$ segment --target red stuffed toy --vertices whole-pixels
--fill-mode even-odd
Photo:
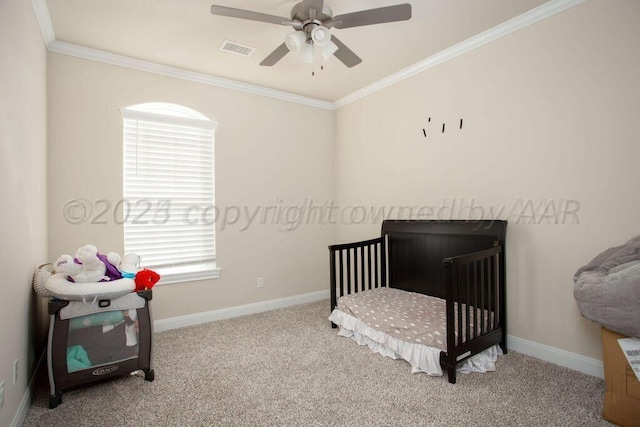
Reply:
[[[145,290],[150,289],[160,280],[160,275],[153,271],[148,269],[141,269],[135,276],[134,281],[136,286],[135,291],[138,292]]]

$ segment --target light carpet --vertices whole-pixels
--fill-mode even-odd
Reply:
[[[348,339],[337,336],[337,330],[330,328],[328,300],[288,308],[159,333],[155,337],[155,382],[147,382],[136,375],[73,390],[63,393],[62,404],[53,410],[48,409],[48,385],[45,371],[40,375],[31,407],[26,417],[25,426],[406,426],[498,425],[503,426],[590,426],[611,425],[601,419],[605,385],[603,380],[511,351],[498,359],[496,373],[458,375],[457,385],[448,384],[446,377],[431,377],[424,374],[411,374],[407,362],[382,357]]]

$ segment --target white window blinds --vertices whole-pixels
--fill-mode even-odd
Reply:
[[[186,273],[205,270],[207,266],[215,269],[215,225],[211,215],[205,215],[214,209],[214,122],[196,118],[162,114],[125,108],[123,112],[124,136],[124,162],[123,193],[124,235],[125,253],[133,252],[141,256],[141,265],[161,272],[162,268]]]

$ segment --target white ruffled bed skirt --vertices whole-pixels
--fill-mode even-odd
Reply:
[[[360,320],[338,309],[334,309],[329,318],[335,324],[339,326],[339,335],[355,340],[360,345],[367,345],[372,351],[393,359],[403,359],[410,364],[412,373],[422,372],[432,376],[443,376],[443,371],[439,361],[441,349],[415,343],[405,342],[373,328],[367,325]],[[496,370],[495,365],[498,356],[504,354],[497,344],[460,363],[457,367],[457,372],[465,374],[475,372],[483,373]]]

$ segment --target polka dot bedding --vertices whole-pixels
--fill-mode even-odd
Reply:
[[[446,351],[446,305],[445,300],[438,298],[391,288],[383,287],[341,297],[337,303],[337,309],[354,317],[373,329],[384,333],[401,341],[429,346]],[[462,321],[465,325],[466,310],[463,305]],[[454,318],[457,331],[457,309]],[[482,322],[487,322],[486,314]],[[470,323],[473,327],[473,314]]]

